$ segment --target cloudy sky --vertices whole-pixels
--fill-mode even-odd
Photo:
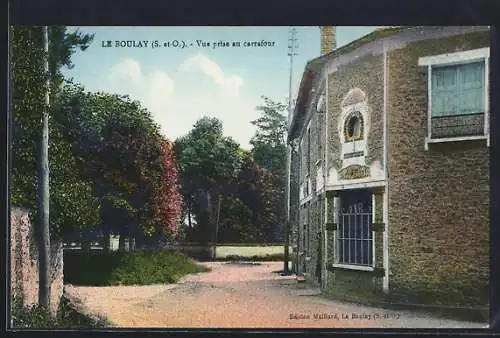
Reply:
[[[189,132],[196,120],[205,115],[214,116],[222,120],[225,134],[234,138],[244,148],[249,148],[249,141],[256,131],[250,122],[259,116],[255,107],[263,102],[262,95],[286,102],[288,95],[290,60],[288,54],[289,27],[72,27],[86,33],[95,33],[94,42],[85,52],[77,51],[72,60],[76,67],[64,73],[82,85],[89,91],[104,91],[110,93],[128,94],[149,109],[167,137],[172,140]],[[320,55],[320,36],[318,26],[308,27],[297,27],[298,53],[294,60],[293,75],[293,91],[294,97],[306,62]],[[341,46],[372,31],[373,27],[337,27],[337,45]],[[115,47],[117,41],[148,41],[147,47]],[[245,47],[244,42],[263,41],[274,43],[266,47]],[[240,42],[242,47],[212,47],[214,42]],[[151,48],[153,41],[158,41],[161,46],[170,41],[170,47]],[[209,47],[197,46],[201,41],[210,43]],[[112,42],[112,47],[102,47],[108,40]],[[175,40],[180,43],[174,48]],[[186,48],[181,48],[183,41]]]

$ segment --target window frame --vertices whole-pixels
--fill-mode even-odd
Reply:
[[[420,57],[418,61],[418,66],[427,66],[427,89],[428,93],[427,116],[427,135],[425,139],[425,150],[429,150],[429,144],[434,143],[474,140],[486,140],[487,147],[490,147],[489,119],[489,87],[490,83],[489,74],[490,47],[476,49],[459,52],[442,54],[433,56]],[[457,66],[476,62],[484,62],[484,130],[482,135],[472,136],[461,136],[441,138],[432,138],[432,74],[433,68],[448,66]]]
[[[376,257],[375,258],[376,252],[375,247],[376,243],[375,238],[375,233],[372,227],[372,231],[368,230],[371,234],[370,239],[355,238],[345,237],[340,233],[343,229],[340,225],[341,222],[340,217],[340,209],[334,211],[338,213],[338,226],[335,232],[335,238],[334,238],[336,250],[335,251],[335,262],[332,267],[336,267],[353,270],[374,271],[375,267]],[[351,240],[367,240],[371,245],[368,246],[371,253],[371,261],[367,264],[357,264],[341,262],[340,259],[340,241],[346,242]],[[375,222],[375,195],[372,194],[371,201],[371,223],[374,224]],[[341,196],[337,202],[342,203],[341,201],[342,197]],[[348,233],[351,231],[348,229]]]

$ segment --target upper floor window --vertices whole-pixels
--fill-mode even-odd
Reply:
[[[489,145],[488,115],[489,111],[489,80],[488,76],[489,60],[489,48],[419,58],[419,65],[425,65],[428,69],[428,134],[425,144],[427,150],[429,143],[482,139],[486,139]]]
[[[432,117],[439,117],[474,114],[484,114],[484,109],[485,81],[484,61],[460,65],[440,67],[435,67],[432,72],[432,87],[431,91],[432,97]]]

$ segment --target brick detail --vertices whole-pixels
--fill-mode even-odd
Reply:
[[[320,37],[321,55],[324,55],[329,53],[336,49],[336,30],[334,26],[321,26],[320,29],[321,32]]]
[[[388,111],[390,196],[389,207],[390,287],[391,293],[413,295],[420,301],[427,300],[434,302],[440,301],[450,305],[457,304],[469,305],[488,304],[489,256],[489,191],[490,187],[489,170],[489,150],[482,141],[472,141],[435,144],[428,151],[424,151],[424,140],[427,135],[427,68],[418,66],[419,57],[449,53],[487,47],[490,42],[489,32],[474,32],[446,38],[419,41],[390,52],[388,58],[389,69],[388,74]]]

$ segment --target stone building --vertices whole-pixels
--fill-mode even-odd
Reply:
[[[320,287],[326,295],[356,299],[376,299],[395,302],[436,303],[450,306],[487,307],[489,279],[489,82],[489,27],[383,27],[343,47],[336,48],[334,27],[321,27],[321,55],[307,63],[301,81],[295,108],[289,124],[288,138],[292,155],[290,190],[291,194],[291,241],[295,271],[305,274],[307,281]]]

